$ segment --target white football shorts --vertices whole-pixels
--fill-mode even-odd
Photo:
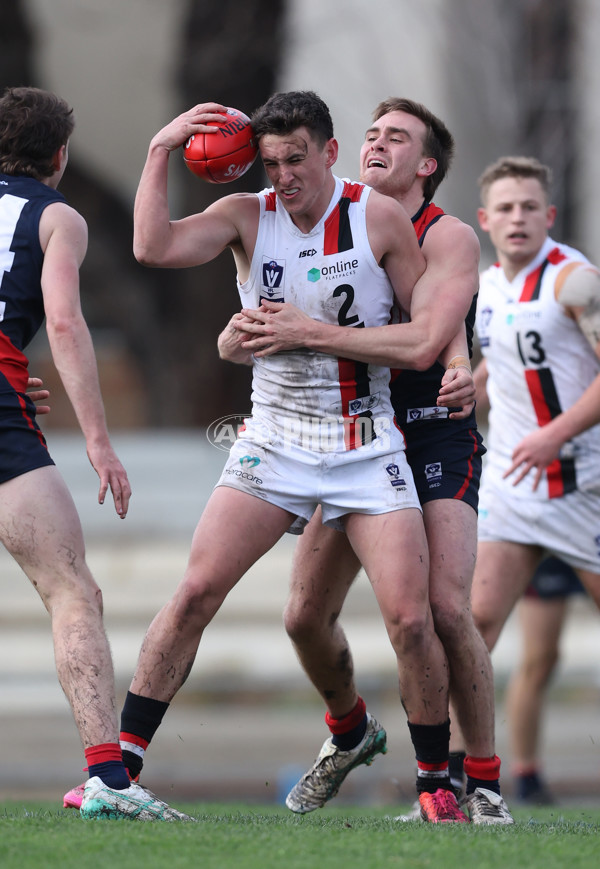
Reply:
[[[576,491],[561,497],[546,499],[519,497],[512,495],[505,482],[498,484],[484,469],[479,498],[478,541],[508,541],[541,547],[573,567],[600,574],[600,494]]]
[[[264,445],[244,437],[238,439],[233,445],[217,486],[228,486],[265,500],[294,514],[297,518],[289,529],[290,533],[300,534],[319,504],[322,506],[323,523],[343,531],[342,517],[348,513],[379,514],[407,508],[421,509],[412,474],[403,450],[386,453],[368,447],[342,452],[312,452],[288,445],[285,449],[279,449],[272,443]]]

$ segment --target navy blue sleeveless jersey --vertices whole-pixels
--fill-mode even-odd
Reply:
[[[412,470],[421,505],[433,500],[450,499],[465,501],[477,512],[479,484],[482,466],[482,458],[486,451],[477,428],[474,410],[465,420],[449,420],[446,409],[438,413],[436,403],[445,369],[437,362],[425,372],[407,369],[392,371],[391,394],[394,411],[405,436],[407,458]],[[433,203],[425,201],[411,220],[421,247],[429,229],[445,215],[444,211]],[[471,356],[477,297],[476,293],[465,321],[468,347]]]
[[[427,371],[421,372],[409,369],[404,369],[393,373],[391,388],[393,405],[401,425],[405,421],[407,408],[435,406],[445,369],[437,360]],[[421,247],[430,228],[444,216],[445,212],[433,203],[424,201],[420,209],[411,219],[415,229],[420,247]],[[477,293],[473,298],[470,309],[465,320],[467,342],[470,358],[472,354],[473,338],[477,297]]]
[[[0,174],[0,483],[38,467],[53,463],[47,451],[44,438],[35,420],[35,407],[25,393],[28,379],[28,360],[23,352],[44,321],[44,307],[41,286],[43,255],[39,239],[39,223],[42,212],[50,203],[66,201],[62,194],[33,178]]]

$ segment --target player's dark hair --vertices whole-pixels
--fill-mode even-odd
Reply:
[[[264,135],[271,134],[280,136],[290,134],[300,127],[306,127],[311,133],[315,141],[321,146],[334,136],[333,123],[328,107],[318,95],[312,91],[293,91],[289,92],[276,93],[254,112],[251,119],[251,125],[258,142]]]
[[[552,169],[534,157],[514,156],[500,157],[499,159],[487,167],[478,179],[482,203],[485,205],[490,186],[497,180],[509,177],[526,178],[534,178],[539,182],[548,200],[550,196],[553,179]]]
[[[433,157],[437,163],[436,171],[425,179],[424,188],[425,200],[430,201],[433,197],[435,192],[449,170],[454,154],[454,139],[444,123],[423,105],[406,98],[390,97],[379,104],[373,112],[373,121],[376,121],[384,115],[394,111],[401,111],[414,116],[421,120],[426,127],[426,131],[423,142],[423,155],[429,157]]]
[[[43,180],[53,175],[55,171],[53,159],[60,148],[66,144],[74,129],[73,111],[64,100],[52,93],[32,87],[12,87],[5,90],[0,100],[0,172],[11,175],[24,175]]]

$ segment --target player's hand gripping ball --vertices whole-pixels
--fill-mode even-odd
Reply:
[[[208,134],[201,133],[192,135],[185,144],[183,150],[184,162],[193,174],[211,183],[227,183],[237,179],[247,172],[256,158],[258,150],[250,124],[250,119],[242,112],[233,108],[227,108],[228,121],[209,121],[206,126],[217,126],[218,133]]]

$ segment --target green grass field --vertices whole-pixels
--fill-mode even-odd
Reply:
[[[400,824],[391,819],[400,809],[329,808],[300,818],[281,807],[225,804],[177,805],[199,819],[197,824],[134,823],[125,821],[82,821],[78,813],[42,803],[0,803],[0,866],[4,869],[105,869],[116,867],[224,869],[360,869],[436,867],[484,868],[542,867],[546,869],[596,867],[600,858],[600,808],[515,810],[516,823],[514,827],[488,828],[454,825]]]

